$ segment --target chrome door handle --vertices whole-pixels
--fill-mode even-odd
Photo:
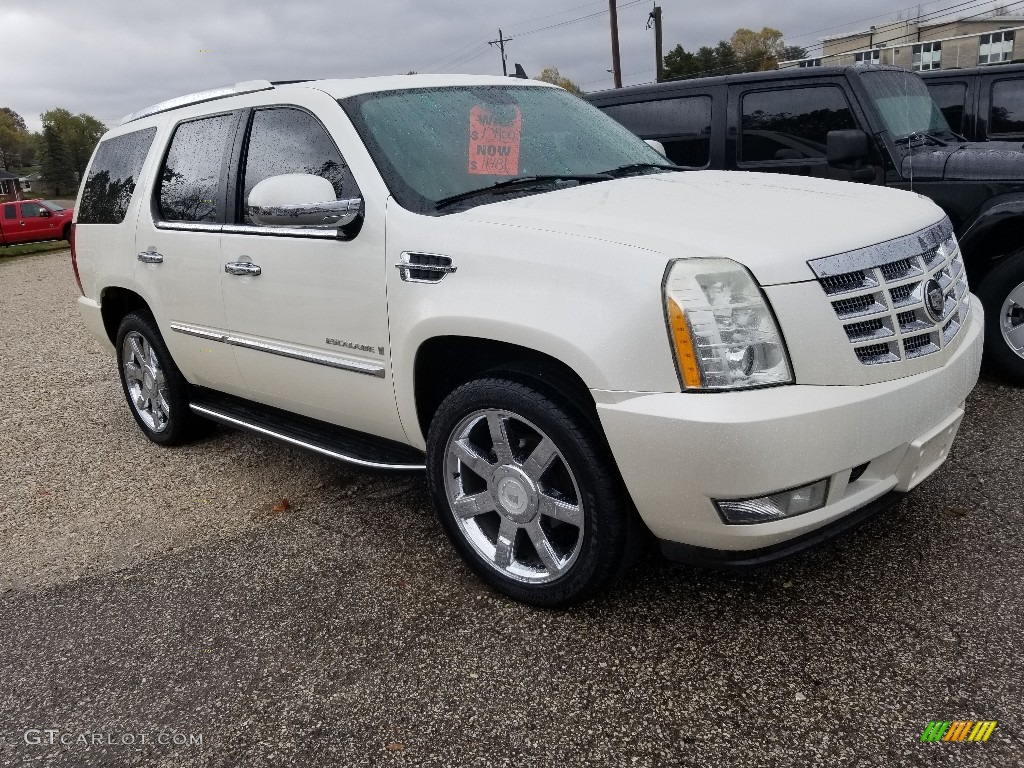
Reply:
[[[245,276],[259,276],[261,273],[261,268],[257,265],[250,262],[229,262],[225,264],[225,272],[232,275]]]
[[[137,257],[140,262],[152,264],[158,264],[163,262],[164,257],[156,251],[151,250],[149,251],[145,251],[138,253]]]

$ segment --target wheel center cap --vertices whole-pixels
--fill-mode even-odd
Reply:
[[[504,516],[520,524],[528,522],[536,515],[535,495],[531,483],[514,470],[510,468],[503,470],[499,470],[499,475],[493,487],[499,510]]]

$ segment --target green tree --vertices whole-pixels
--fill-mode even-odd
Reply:
[[[561,76],[559,70],[555,67],[547,67],[535,78],[540,81],[556,85],[578,96],[583,96],[583,91],[574,82],[567,78]]]
[[[787,45],[782,50],[780,58],[780,61],[790,61],[808,58],[808,50],[802,46],[792,45]]]
[[[741,28],[735,31],[730,41],[731,46],[735,52],[743,71],[749,72],[775,69],[782,57],[785,45],[781,31],[765,26],[760,32],[755,32],[749,29]]]
[[[14,121],[17,127],[18,127],[23,131],[27,133],[28,131],[27,126],[23,118],[19,114],[9,107],[0,107],[0,114],[5,114],[11,117]]]
[[[66,144],[53,124],[44,124],[42,139],[43,146],[42,159],[42,174],[45,180],[53,186],[55,196],[68,193],[76,184],[76,172],[70,158]]]
[[[96,145],[106,130],[104,124],[92,116],[85,114],[74,115],[64,108],[56,108],[42,114],[41,119],[45,130],[46,126],[52,126],[63,145],[68,159],[75,173],[81,176]]]
[[[9,108],[4,107],[0,109],[0,167],[12,171],[27,163],[26,158],[32,155],[33,146],[31,135],[27,130],[24,121],[19,115]]]
[[[703,46],[693,53],[687,51],[679,44],[664,57],[664,75],[667,80],[730,74],[737,71],[737,57],[730,43],[722,40],[715,47]]]

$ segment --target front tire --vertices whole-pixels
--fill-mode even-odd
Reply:
[[[132,414],[143,433],[153,442],[163,445],[175,445],[190,441],[202,431],[203,423],[189,408],[189,386],[174,362],[151,315],[147,312],[134,312],[127,315],[120,324],[116,340],[117,360],[122,388]]]
[[[985,277],[979,288],[978,293],[986,311],[986,328],[985,353],[1019,385],[1024,385],[1024,249],[998,263]]]
[[[462,557],[481,579],[503,594],[533,605],[559,606],[580,602],[608,585],[630,565],[642,531],[607,446],[591,421],[565,400],[516,379],[495,377],[472,381],[456,389],[441,403],[429,429],[427,452],[428,485],[440,523]]]

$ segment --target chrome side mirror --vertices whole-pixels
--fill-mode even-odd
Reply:
[[[326,179],[312,174],[283,174],[265,179],[257,184],[250,193],[247,202],[247,212],[250,219],[260,226],[327,229],[343,227],[353,222],[362,213],[363,201],[361,197],[337,200],[332,184]]]
[[[652,148],[664,157],[667,157],[666,151],[663,144],[659,141],[651,139],[647,139],[649,140],[644,140],[646,144]]]

